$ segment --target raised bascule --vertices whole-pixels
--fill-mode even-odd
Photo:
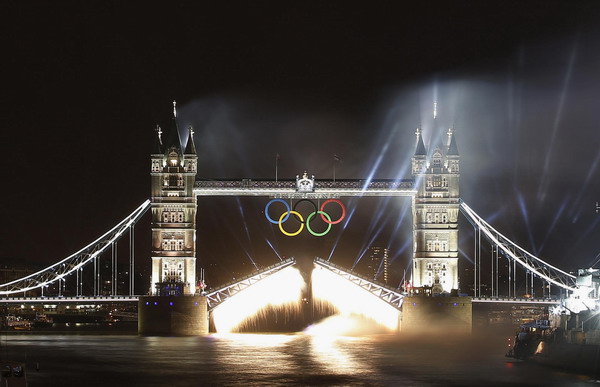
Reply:
[[[412,156],[412,179],[320,179],[303,172],[294,179],[256,180],[197,179],[198,161],[192,128],[187,129],[185,147],[180,138],[174,105],[173,122],[166,130],[156,127],[154,149],[150,156],[151,198],[106,233],[79,251],[40,271],[0,285],[0,303],[62,302],[138,302],[140,334],[199,335],[208,333],[208,315],[216,308],[252,286],[297,264],[292,258],[253,273],[235,282],[206,292],[196,273],[196,220],[197,200],[210,196],[252,196],[269,198],[265,211],[266,220],[288,237],[294,237],[305,230],[316,238],[323,236],[343,220],[346,213],[343,197],[404,197],[411,201],[413,231],[412,274],[403,291],[375,282],[320,258],[314,260],[315,271],[328,274],[322,278],[341,279],[400,312],[397,328],[408,329],[429,323],[428,317],[444,315],[467,331],[471,329],[471,302],[514,302],[556,304],[561,301],[550,297],[521,299],[517,297],[517,269],[524,271],[525,289],[533,291],[533,277],[547,286],[555,286],[572,295],[571,299],[587,300],[590,294],[599,295],[598,281],[588,281],[554,267],[520,247],[491,226],[460,199],[460,157],[453,129],[448,129],[445,143],[426,149],[421,129],[417,129],[415,150]],[[146,295],[139,296],[134,293],[134,225],[149,208],[152,216],[151,283]],[[458,297],[459,286],[459,211],[474,226],[476,248],[474,271],[473,297]],[[476,252],[482,236],[490,242],[494,252],[492,268],[491,297],[481,297],[481,254]],[[129,234],[129,294],[120,294],[117,285],[117,243]],[[100,259],[108,251],[112,251],[110,290],[103,288]],[[501,257],[508,261],[508,288],[501,287],[497,262]],[[326,223],[325,231],[313,230],[310,223],[316,219]],[[92,278],[91,294],[85,294],[83,281]],[[332,217],[327,211],[339,205],[341,215]],[[315,211],[302,213],[298,205],[311,206]],[[577,306],[570,305],[570,310],[576,311]],[[75,290],[66,291],[73,283]],[[49,294],[50,285],[56,290]]]

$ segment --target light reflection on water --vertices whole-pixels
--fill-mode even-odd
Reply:
[[[170,387],[243,384],[258,385],[373,385],[444,386],[517,385],[578,386],[589,385],[589,378],[559,372],[528,363],[508,363],[503,355],[504,341],[499,339],[484,343],[444,337],[427,340],[422,338],[408,339],[402,336],[389,334],[352,337],[299,334],[216,334],[205,337],[158,337],[83,335],[12,335],[2,340],[1,356],[27,362],[30,387],[111,386],[166,386]],[[40,372],[35,371],[35,363],[40,364]]]

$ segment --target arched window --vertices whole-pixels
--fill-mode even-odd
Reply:
[[[442,223],[447,223],[448,221],[448,217],[447,213],[442,213],[441,215],[441,219]]]

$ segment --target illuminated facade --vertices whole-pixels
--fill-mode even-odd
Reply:
[[[429,154],[425,148],[420,128],[416,130],[417,142],[414,156],[412,158],[412,171],[415,181],[416,194],[413,199],[413,262],[412,287],[418,287],[429,286],[433,293],[449,292],[453,289],[458,289],[458,216],[460,203],[459,194],[459,155],[454,136],[454,130],[449,128],[447,145],[441,150],[439,146]]]
[[[156,131],[155,146],[151,159],[152,265],[152,272],[150,293],[154,295],[167,295],[196,294],[196,253],[195,249],[196,227],[195,223],[197,203],[193,189],[197,171],[197,156],[193,138],[193,131],[189,127],[187,146],[183,152],[176,123],[174,123],[166,139],[163,139],[163,132],[159,126]]]

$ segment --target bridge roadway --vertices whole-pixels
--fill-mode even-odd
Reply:
[[[0,298],[0,304],[35,304],[68,303],[89,303],[87,302],[100,303],[129,302],[137,302],[140,296],[135,295],[131,296],[90,296],[68,297],[22,297]],[[559,299],[544,299],[522,298],[494,297],[474,297],[472,300],[473,303],[492,303],[515,304],[557,305],[561,303]]]
[[[196,196],[264,196],[280,198],[306,198],[321,199],[357,196],[361,197],[370,196],[392,196],[411,197],[416,194],[415,183],[413,179],[404,179],[340,180],[314,180],[312,186],[304,187],[307,189],[300,188],[297,180],[290,179],[280,180],[258,180],[248,179],[226,180],[215,179],[213,180],[196,180],[193,191]]]
[[[140,296],[135,295],[131,296],[87,296],[65,297],[20,297],[0,298],[0,304],[41,304],[64,303],[103,303],[126,302],[137,302]]]
[[[520,298],[498,297],[472,297],[472,303],[493,303],[516,304],[536,304],[553,305],[557,305],[561,304],[561,299],[548,299],[544,298],[540,299],[530,298]]]

